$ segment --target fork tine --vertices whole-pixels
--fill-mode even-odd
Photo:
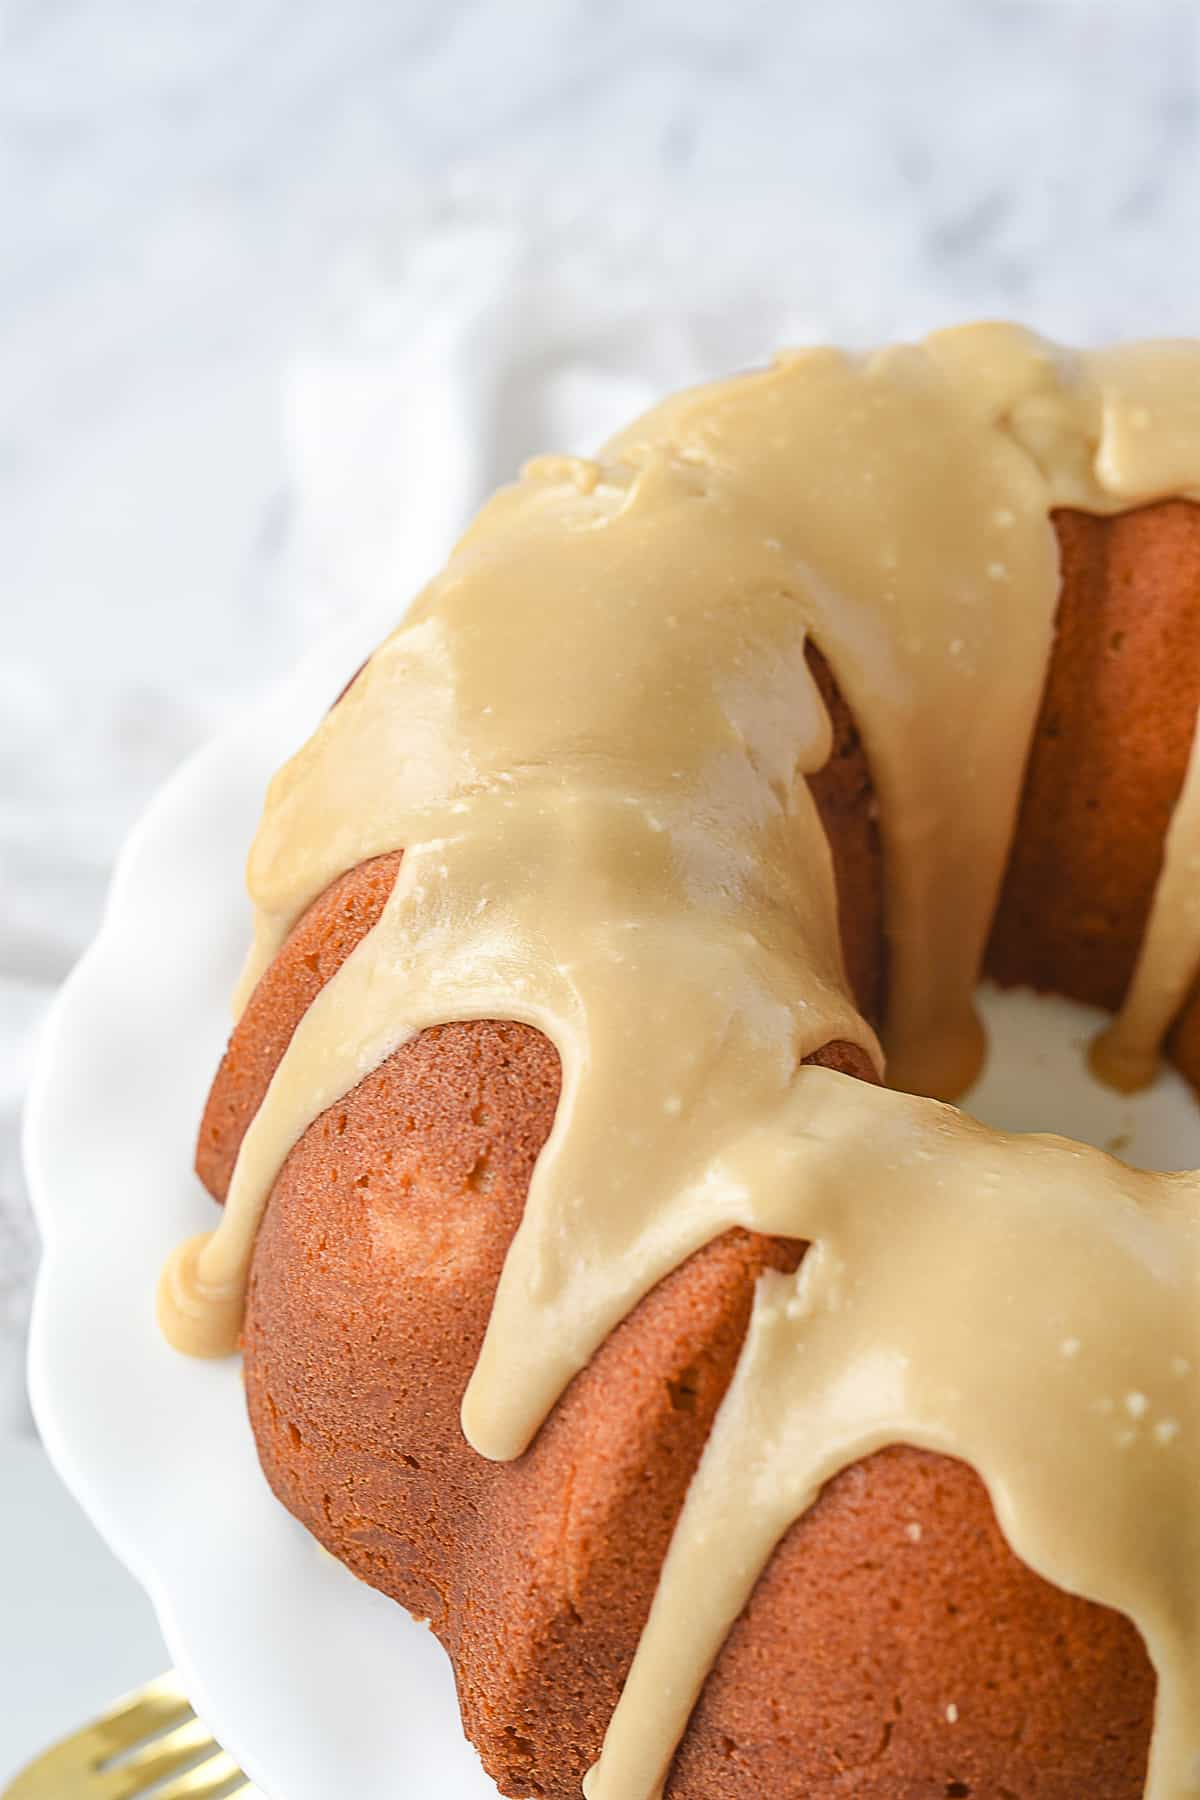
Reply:
[[[236,1762],[226,1752],[219,1750],[214,1756],[154,1790],[152,1800],[218,1800],[219,1796],[229,1795],[231,1800],[247,1800],[254,1791]]]
[[[193,1710],[174,1671],[170,1671],[119,1699],[101,1716],[83,1727],[77,1735],[87,1740],[87,1747],[97,1764],[133,1749],[147,1738],[194,1717]]]
[[[17,1775],[0,1800],[142,1800],[263,1800],[231,1757],[218,1746],[190,1708],[177,1677],[172,1671],[116,1702],[109,1712],[57,1743]]]
[[[182,1770],[204,1755],[211,1755],[217,1747],[210,1733],[200,1720],[192,1716],[182,1724],[153,1739],[114,1766],[102,1771],[105,1783],[103,1800],[135,1800],[153,1785]]]

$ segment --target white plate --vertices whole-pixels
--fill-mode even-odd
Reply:
[[[29,1379],[37,1421],[57,1469],[117,1554],[150,1592],[172,1657],[201,1715],[272,1800],[494,1799],[496,1791],[462,1737],[449,1664],[429,1633],[326,1556],[274,1500],[260,1474],[245,1413],[238,1362],[189,1362],[162,1344],[153,1319],[153,1292],[162,1258],[180,1236],[212,1224],[213,1207],[191,1172],[193,1140],[205,1092],[229,1029],[229,996],[248,936],[242,869],[269,773],[305,736],[387,626],[369,618],[317,653],[245,720],[190,761],[162,791],[134,832],[118,864],[101,933],[60,994],[48,1022],[26,1111],[24,1154],[45,1248],[34,1307]]]
[[[190,1172],[196,1121],[228,1029],[227,1001],[249,929],[241,870],[269,773],[304,737],[387,624],[376,616],[324,648],[240,724],[190,762],[156,799],[122,855],[101,934],[60,995],[47,1029],[26,1114],[26,1164],[46,1247],[34,1312],[30,1381],[38,1422],[59,1471],[114,1549],[152,1595],[169,1648],[204,1719],[273,1800],[396,1800],[399,1795],[481,1800],[495,1793],[461,1736],[449,1667],[431,1636],[325,1556],[273,1499],[258,1469],[234,1363],[189,1362],[166,1349],[155,1330],[152,1303],[159,1266],[173,1243],[212,1222],[211,1204]],[[1079,1051],[1100,1015],[1021,994],[984,996],[997,1054],[972,1108],[998,1125],[1058,1130],[1120,1149],[1129,1160],[1163,1168],[1200,1165],[1200,1118],[1182,1081],[1168,1075],[1135,1103],[1115,1099],[1085,1078]]]

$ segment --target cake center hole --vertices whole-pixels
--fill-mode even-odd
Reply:
[[[1088,1045],[1110,1018],[1103,1010],[1024,989],[1000,990],[985,983],[976,1000],[988,1034],[989,1056],[982,1077],[960,1102],[964,1110],[987,1124],[1010,1131],[1055,1133],[1093,1145],[1138,1168],[1164,1170],[1200,1168],[1200,1103],[1187,1083],[1166,1059],[1153,1086],[1136,1095],[1122,1095],[1098,1082],[1087,1065]]]

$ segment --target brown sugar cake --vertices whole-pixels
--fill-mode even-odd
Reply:
[[[1200,1790],[1200,1176],[1146,1174],[1065,1139],[995,1133],[953,1107],[984,1055],[971,993],[984,972],[1111,1008],[1095,1065],[1122,1086],[1149,1080],[1163,1045],[1200,1091],[1200,756],[1200,346],[1158,343],[1075,356],[1012,326],[978,326],[860,359],[817,350],[667,401],[590,460],[542,458],[490,502],[431,586],[272,785],[249,871],[258,924],[241,1013],[204,1113],[196,1167],[225,1212],[215,1234],[182,1246],[163,1275],[159,1316],[176,1346],[207,1355],[243,1347],[249,1410],[265,1473],[282,1502],[353,1571],[431,1623],[453,1660],[465,1729],[504,1794],[599,1800],[1181,1799]]]

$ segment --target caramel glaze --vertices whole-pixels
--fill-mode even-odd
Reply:
[[[997,1567],[1019,1571],[1020,1581],[1032,1585],[1028,1593],[1042,1599],[1046,1595],[1054,1597],[1054,1604],[1079,1610],[1074,1624],[1078,1627],[1078,1643],[1076,1643],[1076,1631],[1074,1629],[1064,1631],[1062,1626],[1054,1641],[1057,1649],[1067,1644],[1067,1653],[1064,1658],[1067,1669],[1059,1669],[1052,1683],[1046,1683],[1047,1705],[1051,1706],[1051,1712],[1047,1715],[1047,1732],[1045,1732],[1045,1742],[1058,1746],[1058,1755],[1056,1755],[1056,1766],[1066,1786],[1054,1787],[1054,1780],[1058,1778],[1053,1768],[1038,1778],[1036,1789],[1029,1784],[1029,1770],[1043,1767],[1029,1758],[1029,1753],[1016,1749],[1036,1739],[1036,1724],[1031,1739],[1031,1724],[1029,1724],[1029,1700],[1037,1698],[1040,1688],[1027,1669],[1027,1679],[1013,1679],[1014,1661],[1008,1661],[1006,1682],[997,1680],[998,1660],[991,1660],[991,1679],[981,1670],[982,1693],[1000,1692],[1009,1687],[1016,1704],[1025,1708],[1016,1730],[1006,1740],[1011,1756],[1016,1757],[1013,1790],[1022,1793],[1061,1793],[1063,1796],[1086,1791],[1097,1795],[1126,1795],[1126,1793],[1135,1793],[1137,1787],[1129,1786],[1130,1771],[1138,1769],[1133,1778],[1141,1784],[1141,1762],[1144,1762],[1144,1740],[1148,1734],[1148,1717],[1146,1717],[1146,1678],[1149,1677],[1143,1653],[1139,1656],[1139,1647],[1137,1647],[1137,1637],[1124,1622],[1101,1607],[1068,1597],[1022,1567],[988,1523],[990,1521],[988,1503],[982,1497],[981,1485],[960,1463],[933,1456],[928,1451],[910,1451],[910,1449],[885,1449],[856,1469],[847,1469],[847,1471],[837,1473],[784,1538],[784,1544],[750,1601],[750,1612],[771,1584],[793,1537],[805,1537],[808,1542],[808,1587],[813,1588],[813,1576],[819,1585],[820,1570],[813,1564],[813,1544],[820,1542],[820,1521],[829,1516],[829,1508],[835,1508],[835,1496],[867,1483],[867,1492],[878,1489],[878,1492],[892,1492],[894,1498],[894,1489],[889,1489],[889,1481],[892,1481],[896,1469],[901,1469],[900,1481],[932,1479],[938,1493],[947,1490],[959,1496],[954,1506],[962,1509],[954,1515],[970,1517],[973,1504],[983,1526],[991,1529],[991,1537],[993,1537],[993,1548],[999,1545],[1000,1561]],[[268,1413],[270,1413],[270,1424],[264,1418],[260,1408],[255,1408],[254,1354],[257,1354],[257,1345],[255,1345],[257,1309],[263,1287],[263,1266],[264,1262],[270,1262],[270,1253],[268,1253],[274,1220],[285,1219],[288,1212],[288,1184],[296,1162],[315,1133],[329,1130],[329,1121],[338,1120],[338,1126],[351,1118],[351,1109],[384,1073],[401,1062],[424,1054],[423,1047],[436,1042],[447,1047],[456,1033],[468,1033],[468,1037],[473,1033],[473,1042],[484,1042],[489,1037],[489,1033],[496,1033],[507,1043],[506,1057],[512,1058],[517,1046],[531,1040],[531,1042],[542,1042],[528,1028],[509,1023],[509,1026],[473,1026],[464,1023],[464,1026],[437,1026],[434,1031],[427,1031],[394,1053],[345,1098],[343,1112],[335,1107],[310,1126],[282,1168],[263,1230],[259,1240],[245,1326],[249,1394],[252,1395],[252,1411],[255,1413],[255,1426],[258,1428],[265,1461],[274,1481],[278,1470],[272,1471],[272,1455],[268,1446],[280,1418],[286,1418],[286,1438],[298,1453],[310,1441],[294,1417],[287,1418],[276,1391],[270,1391],[270,1404],[268,1404]],[[846,1663],[838,1661],[837,1679],[840,1681],[840,1687],[824,1690],[824,1710],[822,1710],[822,1733],[815,1733],[811,1739],[804,1737],[804,1733],[798,1732],[799,1737],[804,1737],[804,1749],[794,1741],[789,1742],[790,1730],[792,1730],[793,1719],[802,1719],[802,1699],[796,1702],[800,1710],[786,1714],[786,1721],[789,1721],[782,1740],[779,1732],[774,1733],[776,1751],[783,1742],[782,1754],[789,1772],[786,1776],[778,1768],[775,1775],[765,1775],[766,1764],[763,1764],[763,1757],[759,1755],[759,1770],[745,1787],[721,1786],[721,1782],[729,1782],[729,1780],[738,1780],[754,1761],[754,1754],[747,1760],[747,1744],[728,1732],[723,1735],[723,1768],[720,1773],[708,1772],[702,1775],[703,1794],[764,1792],[763,1779],[776,1794],[794,1790],[797,1795],[821,1781],[828,1791],[837,1791],[837,1787],[830,1785],[846,1775],[849,1764],[847,1764],[847,1745],[855,1739],[854,1726],[832,1718],[848,1706],[853,1708],[853,1686],[846,1683]],[[885,1721],[875,1751],[864,1751],[862,1757],[850,1756],[851,1762],[855,1762],[853,1777],[847,1776],[851,1786],[846,1786],[847,1793],[874,1793],[869,1783],[875,1778],[867,1772],[876,1762],[888,1772],[882,1777],[883,1786],[878,1787],[878,1793],[927,1793],[927,1791],[937,1791],[936,1787],[928,1787],[928,1768],[930,1768],[930,1728],[928,1728],[928,1705],[916,1713],[916,1726],[910,1730],[909,1724],[901,1724],[903,1717],[913,1717],[907,1709],[900,1706],[893,1718]],[[998,1718],[1005,1706],[1004,1696],[992,1703],[990,1698],[982,1705],[968,1706],[968,1708],[960,1708],[954,1696],[946,1699],[943,1712],[947,1726],[955,1726],[955,1758],[963,1760],[963,1769],[970,1769],[974,1754],[978,1781],[996,1783],[1005,1764],[1004,1742],[1000,1741],[999,1735],[991,1727],[989,1715],[999,1708]],[[534,1714],[514,1714],[507,1710],[506,1732],[512,1738],[511,1755],[505,1760],[500,1755],[494,1758],[512,1793],[566,1793],[573,1790],[570,1786],[555,1786],[556,1777],[554,1777],[554,1728],[551,1726],[551,1742],[547,1742],[544,1747],[534,1737],[526,1737],[513,1726],[513,1717],[529,1717],[533,1725]],[[592,1378],[623,1333],[633,1328],[639,1317],[662,1294],[671,1289],[671,1283],[682,1282],[697,1263],[717,1254],[721,1246],[743,1240],[745,1233],[731,1233],[690,1258],[675,1273],[666,1275],[596,1353],[592,1365],[582,1371],[534,1443],[534,1447],[505,1467],[518,1480],[518,1471],[539,1453],[543,1441],[552,1436],[554,1421],[569,1404],[574,1390]],[[686,1785],[690,1755],[694,1755],[693,1744],[702,1736],[706,1713],[716,1694],[720,1694],[721,1683],[729,1676],[730,1655],[735,1647],[739,1634],[747,1622],[747,1612],[739,1624],[733,1624],[725,1654],[718,1660],[692,1718],[671,1774],[667,1777],[666,1793],[692,1793]],[[1020,420],[1020,440],[1025,446],[1033,446],[1034,454],[1040,454],[1043,457],[1049,456],[1053,462],[1060,451],[1057,438],[1061,436],[1061,414],[1060,409],[1061,396],[1039,390],[1033,397],[1033,409],[1026,408]],[[1126,410],[1121,410],[1120,404],[1104,427],[1111,441],[1097,454],[1097,466],[1101,466],[1107,458],[1118,477],[1114,482],[1114,491],[1121,491],[1121,452],[1150,423],[1150,412],[1142,405],[1127,405]],[[1155,470],[1155,480],[1169,487],[1169,480],[1187,487],[1187,481],[1184,478],[1187,468],[1193,468],[1196,465],[1187,463],[1187,443],[1190,443],[1186,428],[1180,427],[1180,419],[1186,419],[1186,409],[1174,415],[1175,430],[1150,455],[1150,459],[1142,457],[1142,466]],[[1184,1793],[1184,1768],[1187,1766],[1187,1747],[1178,1727],[1178,1719],[1180,1719],[1180,1708],[1178,1708],[1178,1669],[1171,1670],[1175,1694],[1173,1737],[1168,1747],[1169,1760],[1162,1759],[1162,1746],[1159,1746],[1160,1751],[1159,1773],[1152,1784],[1155,1795],[1173,1796],[1175,1793]],[[480,1726],[480,1721],[473,1719],[473,1708],[470,1705],[470,1676],[464,1676],[464,1662],[471,1663],[461,1644],[455,1645],[455,1636],[461,1636],[461,1628],[448,1624],[453,1611],[445,1591],[440,1589],[443,1613],[443,1624],[440,1626],[453,1651],[459,1654],[459,1681],[461,1681],[462,1694],[468,1727],[478,1739],[486,1736],[486,1730]],[[558,1726],[565,1726],[572,1736],[573,1765],[569,1780],[578,1780],[579,1767],[595,1754],[597,1741],[587,1742],[578,1722],[587,1719],[587,1703],[581,1701],[581,1709],[572,1706],[568,1715],[558,1714]],[[624,1750],[628,1751],[628,1724],[647,1696],[639,1696],[639,1671],[626,1688],[612,1729],[617,1740],[617,1760],[622,1751],[621,1732],[626,1733],[626,1742],[624,1742]],[[797,1093],[807,1094],[811,1087],[811,1094],[825,1093],[840,1107],[849,1107],[849,1116],[855,1116],[854,1106],[843,1076],[826,1075],[815,1086],[797,1080]],[[487,1151],[482,1160],[483,1175],[480,1177],[480,1161],[476,1158],[462,1177],[467,1193],[493,1192],[493,1181],[498,1181],[493,1167],[493,1160]],[[889,1684],[885,1668],[876,1656],[876,1650],[882,1654],[883,1646],[877,1643],[873,1656],[873,1678],[867,1695],[867,1714],[877,1713],[881,1694]],[[671,1590],[671,1579],[669,1579],[669,1571],[671,1571],[671,1559],[686,1551],[684,1542],[680,1551],[680,1534],[676,1530],[675,1543],[671,1546],[671,1558],[659,1590],[654,1615],[679,1603]],[[791,1277],[784,1273],[791,1262],[795,1262],[795,1256],[798,1256],[794,1248],[785,1255],[783,1265],[775,1262],[778,1273],[759,1287],[761,1294],[772,1294],[772,1292],[785,1292],[783,1286]],[[932,1118],[925,1102],[891,1102],[892,1111],[898,1111],[898,1116],[909,1116],[914,1121],[914,1129],[923,1129],[920,1122]],[[363,1573],[371,1573],[371,1578],[414,1605],[412,1591],[402,1591],[404,1581],[392,1579],[392,1572],[377,1567],[374,1570],[363,1570]],[[870,1037],[862,1037],[859,1044],[840,1051],[842,1060],[853,1055],[859,1066],[853,1069],[853,1073],[868,1073]],[[452,1233],[453,1242],[448,1242],[444,1227],[440,1237],[441,1255],[437,1256],[439,1270],[452,1267],[459,1252],[459,1239]],[[1148,388],[1139,390],[1166,394],[1166,387],[1162,385],[1162,362],[1160,353],[1152,353],[1147,368],[1153,378]],[[1190,1410],[1191,1391],[1187,1390],[1187,1399],[1179,1403],[1182,1420],[1170,1420],[1186,1439],[1196,1423]],[[606,1786],[606,1764],[608,1764],[608,1753],[604,1755],[604,1760],[601,1762],[597,1791],[613,1791],[613,1793],[621,1793],[624,1800],[624,1795],[631,1795],[631,1786]],[[946,1794],[974,1790],[970,1787],[970,1775],[951,1775],[943,1788]],[[655,1786],[655,1769],[639,1765],[638,1793],[650,1793]],[[955,364],[955,358],[963,351],[964,338],[940,347],[938,355],[951,365]],[[997,1613],[995,1613],[995,1602],[997,1602],[997,1593],[984,1581],[985,1604],[994,1632],[997,1624]],[[1148,893],[1141,893],[1142,923],[1152,901],[1157,869],[1151,868],[1150,877],[1148,877]],[[756,1308],[759,1336],[770,1328],[770,1307],[763,1305],[760,1297]],[[1034,756],[1033,756],[1033,777],[1025,789],[1025,810],[1029,808],[1029,794],[1032,794],[1042,733],[1034,738]],[[338,1393],[353,1408],[355,1400],[363,1402],[365,1395],[351,1388],[345,1388],[345,1381],[338,1383]],[[331,1507],[329,1507],[329,1492],[322,1490],[322,1511],[326,1517],[326,1535],[335,1535]],[[368,1190],[381,1176],[371,1170],[353,1180],[357,1189]],[[691,1372],[693,1372],[693,1364],[685,1366],[684,1375],[689,1377],[675,1390],[676,1400],[678,1395],[690,1395],[695,1383],[691,1381]],[[1096,1667],[1099,1681],[1099,1693],[1088,1689],[1087,1679],[1081,1679],[1081,1674],[1087,1672],[1087,1667]],[[925,1528],[921,1528],[920,1542],[911,1538],[907,1526],[920,1521],[905,1522],[905,1541],[917,1555],[920,1543],[925,1543]],[[838,879],[839,910],[842,911],[842,922],[846,922],[847,915],[847,890]],[[222,1156],[221,1128],[216,1129],[216,1138],[209,1145],[210,1157]],[[896,1647],[896,1643],[907,1643],[909,1631],[901,1631],[900,1624],[892,1629],[892,1647]],[[295,1510],[303,1510],[297,1506],[295,1490],[288,1492],[288,1482],[276,1480]],[[353,1148],[354,1134],[348,1122],[337,1135],[345,1139],[345,1146]],[[1081,417],[1089,429],[1092,402],[1086,393]],[[670,1410],[694,1418],[694,1407],[676,1404],[674,1398]],[[853,1635],[853,1621],[838,1608],[838,1624],[845,1625]],[[1173,785],[1175,785],[1175,795],[1182,785],[1182,763],[1173,772]],[[435,1625],[439,1625],[439,1612],[434,1607],[425,1607],[419,1601],[416,1609],[427,1610],[434,1616]],[[1082,1698],[1078,1706],[1078,1721],[1073,1725],[1069,1714],[1074,1710],[1076,1693]],[[495,1688],[485,1682],[480,1684],[480,1693],[495,1697]],[[379,1257],[383,1248],[372,1230],[372,1251]],[[259,995],[256,994],[246,1013],[246,1023],[251,1021]],[[534,1144],[524,1180],[527,1181],[539,1145]],[[330,1187],[337,1179],[342,1179],[342,1168],[335,1166],[331,1171]],[[594,1431],[594,1421],[588,1430],[588,1443],[594,1452],[594,1440],[596,1440],[596,1431]],[[836,856],[837,857],[837,832],[826,822]],[[341,1300],[351,1307],[351,1316],[355,1314],[350,1292],[342,1292]],[[1003,1786],[981,1787],[979,1791],[994,1791],[998,1796],[1008,1790]],[[828,1759],[823,1769],[810,1761],[813,1754],[818,1759],[824,1754]],[[1050,366],[1037,360],[1040,353],[1033,360],[1038,364],[1038,383],[1046,369]],[[689,1498],[689,1514],[694,1510],[694,1494],[703,1494],[703,1480],[699,1489],[693,1489],[693,1498]],[[738,1409],[734,1408],[728,1419],[732,1420],[729,1429],[737,1429]],[[1177,508],[1171,513],[1171,518],[1187,518],[1186,508]],[[1043,706],[1043,719],[1052,694],[1053,675]],[[912,1001],[912,965],[909,968],[907,998]],[[407,1114],[408,1128],[414,1123],[414,1118],[419,1118],[419,1108]],[[751,1380],[747,1372],[739,1377],[739,1391]],[[801,1265],[801,1288],[808,1277],[808,1265]],[[649,1631],[649,1641],[652,1649],[656,1621],[651,1618],[651,1631]],[[813,1681],[813,1667],[806,1662],[806,1681]],[[907,1743],[915,1760],[905,1767]],[[412,1195],[416,1195],[418,1183],[411,1184],[410,1190],[405,1190],[412,1203]],[[712,1462],[712,1447],[705,1451],[705,1467]],[[300,926],[296,936],[302,936],[313,914]],[[417,1256],[416,1241],[408,1244],[408,1254]],[[322,1255],[329,1255],[329,1240],[323,1238]],[[1082,1653],[1089,1644],[1097,1652],[1096,1657]],[[795,1783],[791,1790],[780,1785],[784,1778]],[[320,974],[320,958],[317,958],[318,969],[308,968],[315,978]],[[1105,1721],[1103,1732],[1097,1735],[1097,1719]],[[374,1202],[367,1202],[364,1198],[355,1203],[359,1208],[368,1204],[374,1208]],[[1177,526],[1185,539],[1191,526]],[[1193,689],[1193,697],[1191,697],[1191,711],[1193,711],[1193,720],[1195,720],[1195,689]],[[823,1053],[817,1053],[817,1058],[809,1057],[803,1060],[828,1060]],[[1004,906],[997,927],[997,937],[1004,921]],[[428,1170],[421,1165],[421,1181],[428,1179]],[[349,1199],[349,1188],[342,1190],[340,1204],[345,1204],[342,1195]],[[345,1543],[338,1544],[338,1553],[347,1554]],[[464,1566],[470,1564],[470,1552],[464,1552]],[[495,1555],[495,1541],[488,1548],[489,1557]],[[923,1674],[927,1674],[928,1670],[913,1670],[919,1680]],[[288,1042],[288,1033],[280,1033],[282,1045]],[[1013,859],[1010,876],[1012,882],[1017,860]],[[362,1319],[362,1302],[356,1311],[356,1318]],[[871,1735],[871,1726],[867,1726],[862,1742],[865,1742],[865,1737]],[[525,1760],[524,1774],[515,1765]],[[311,1186],[305,1187],[310,1202],[313,1193]],[[1054,984],[1069,987],[1065,981],[1054,979]],[[392,1240],[392,1231],[387,1232],[387,1247],[390,1249],[390,1240]],[[231,1117],[236,1119],[237,1105],[232,1105]],[[366,1121],[357,1120],[361,1135]],[[1186,1359],[1176,1356],[1175,1361],[1186,1366]],[[1018,855],[1020,855],[1020,842],[1022,842],[1022,833],[1018,832]],[[680,1724],[687,1722],[687,1710],[684,1710]],[[570,1602],[572,1614],[578,1616],[574,1602]],[[1060,626],[1064,624],[1065,608],[1060,614]],[[248,1105],[246,1116],[254,1111],[254,1104]],[[1076,1643],[1076,1654],[1070,1654],[1070,1645]],[[766,1748],[766,1762],[770,1762],[770,1746]],[[337,1148],[345,1162],[345,1150],[342,1147]],[[893,1565],[889,1562],[889,1582],[891,1582]],[[426,1086],[431,1072],[424,1069]],[[662,1753],[662,1746],[655,1746],[655,1755]],[[802,1768],[806,1757],[810,1757],[808,1768]],[[351,1419],[358,1417],[353,1411],[346,1414]],[[904,1606],[893,1608],[900,1616]],[[739,1608],[734,1606],[734,1613],[730,1616],[731,1623]],[[1117,388],[1124,382],[1124,376],[1117,380]],[[1187,1016],[1179,1030],[1186,1030]],[[273,1328],[272,1336],[277,1334],[277,1319],[275,1319],[275,1328]],[[1146,1186],[1146,1192],[1157,1192],[1151,1186]],[[396,1478],[396,1469],[390,1469],[390,1476]],[[959,1730],[961,1724],[968,1724],[968,1730]],[[309,1357],[309,1376],[314,1365]],[[363,907],[363,914],[369,913],[369,905]],[[918,1476],[914,1471],[925,1471],[925,1476]],[[1066,447],[1073,456],[1074,452],[1069,443]],[[1186,1576],[1187,1565],[1179,1572]],[[1031,958],[1031,972],[1034,970],[1034,959]],[[945,1680],[940,1687],[945,1695]],[[761,1261],[759,1269],[769,1266]],[[667,1734],[666,1751],[671,1740]],[[1112,814],[1108,815],[1108,823],[1112,824]],[[972,1687],[972,1699],[978,1699]],[[648,1715],[642,1717],[642,1723],[648,1721]],[[968,1724],[968,1714],[972,1715],[972,1723]],[[1145,447],[1138,445],[1139,455]],[[891,830],[894,830],[894,817],[892,817]],[[525,1148],[529,1148],[529,1141],[525,1139]],[[383,1177],[383,1184],[387,1186],[387,1177]],[[504,1258],[504,1251],[500,1251],[500,1260]],[[578,1471],[571,1481],[578,1480]],[[311,950],[306,950],[306,956],[311,956]],[[326,1319],[326,1325],[331,1325],[331,1319]],[[688,1484],[686,1475],[682,1487]],[[833,1615],[828,1620],[828,1625],[833,1622]],[[1045,1645],[1040,1645],[1040,1651],[1045,1651]],[[933,1565],[925,1562],[927,1570]],[[1067,590],[1070,590],[1070,580],[1067,581]],[[1070,1670],[1069,1679],[1063,1679],[1067,1676],[1067,1670]],[[398,1235],[405,1238],[405,1230]],[[1025,356],[1024,349],[1020,351],[1020,356]],[[1168,509],[1155,509],[1155,511],[1168,511]],[[1155,354],[1160,360],[1155,364]],[[295,1018],[290,1027],[295,1028]],[[405,1543],[410,1543],[410,1539],[405,1537]],[[724,1702],[729,1703],[729,1693]],[[311,1280],[309,1276],[304,1276],[304,1280]],[[408,1462],[407,1453],[405,1453],[405,1463]],[[347,1557],[349,1561],[354,1561],[354,1557]],[[1000,1613],[1004,1613],[1004,1607],[1000,1607]],[[642,1645],[642,1651],[646,1651],[646,1645]],[[763,1687],[763,1683],[757,1683],[757,1687]],[[900,1694],[894,1696],[894,1699],[900,1699]],[[609,1706],[613,1696],[608,1697]],[[864,1120],[867,1118],[867,1112],[864,1111]],[[308,1247],[310,1261],[311,1246]],[[626,1638],[626,1649],[628,1649],[628,1638]],[[498,1746],[493,1746],[493,1750],[498,1750]],[[1045,1523],[1045,1516],[1042,1517],[1042,1523]],[[1024,821],[1022,821],[1022,830],[1024,830]],[[252,1071],[252,1080],[254,1080],[254,1071]],[[428,1253],[426,1253],[426,1262],[428,1262]],[[495,1328],[495,1319],[493,1319],[493,1328]],[[286,1352],[284,1352],[284,1361],[286,1361]],[[441,1476],[439,1476],[439,1485],[441,1485]],[[1000,1580],[1000,1575],[997,1573],[997,1580]],[[759,1656],[761,1656],[761,1647],[759,1647]],[[462,1123],[461,1118],[458,1120],[459,1125]],[[549,1121],[547,1121],[547,1129],[549,1129]],[[488,1465],[480,1465],[480,1467],[488,1467]]]
[[[525,1457],[506,1465],[478,1458],[463,1441],[457,1416],[535,1159],[558,1105],[558,1057],[526,1026],[481,1023],[441,1027],[402,1049],[303,1136],[276,1187],[257,1247],[244,1343],[247,1398],[264,1468],[278,1497],[335,1556],[433,1626],[455,1663],[465,1727],[504,1793],[570,1797],[596,1756],[647,1613],[672,1527],[742,1342],[758,1271],[795,1258],[730,1232],[654,1289],[572,1384]],[[671,1800],[804,1800],[824,1787],[882,1800],[930,1793],[930,1770],[979,1794],[1135,1800],[1144,1779],[1155,1679],[1136,1631],[1115,1613],[1064,1593],[1028,1570],[1006,1545],[981,1482],[963,1462],[897,1446],[838,1476],[780,1543],[707,1681],[675,1760]],[[1188,631],[1200,572],[1200,509],[1166,503],[1089,531],[1092,582],[1080,588],[1073,514],[1056,520],[1064,552],[1063,623],[1031,760],[1019,842],[1038,847],[1053,906],[1029,907],[1010,874],[990,953],[1010,981],[1025,963],[1044,987],[1058,954],[1083,999],[1103,977],[1119,994],[1136,955],[1137,933],[1089,934],[1077,961],[1066,958],[1068,920],[1110,865],[1089,829],[1095,813],[1135,824],[1129,796],[1177,789],[1188,750],[1185,724],[1200,700],[1200,630]],[[382,910],[400,859],[396,854],[356,868],[315,902],[254,991],[213,1084],[198,1143],[197,1171],[214,1198],[223,1199],[242,1134],[299,1017]],[[846,959],[865,1010],[876,1017],[884,985],[878,843],[863,745],[818,656],[810,656],[835,720],[835,754],[811,782],[835,857]],[[1070,786],[1065,807],[1045,761],[1095,710],[1097,692],[1069,668],[1091,669],[1114,634],[1134,630],[1153,600],[1159,633],[1178,646],[1154,731],[1138,729],[1146,696],[1136,685],[1116,723],[1122,750]],[[1109,921],[1146,916],[1156,877],[1158,846],[1135,830],[1109,894]],[[1172,557],[1153,564],[1153,580],[1102,581],[1106,535],[1136,530],[1147,548],[1158,529],[1172,532]],[[948,1744],[944,1711],[957,1691],[987,1698],[964,1711]],[[1200,1086],[1200,1041],[1174,1053],[1181,1071]],[[863,1669],[866,1682],[847,1688],[846,1669]]]

